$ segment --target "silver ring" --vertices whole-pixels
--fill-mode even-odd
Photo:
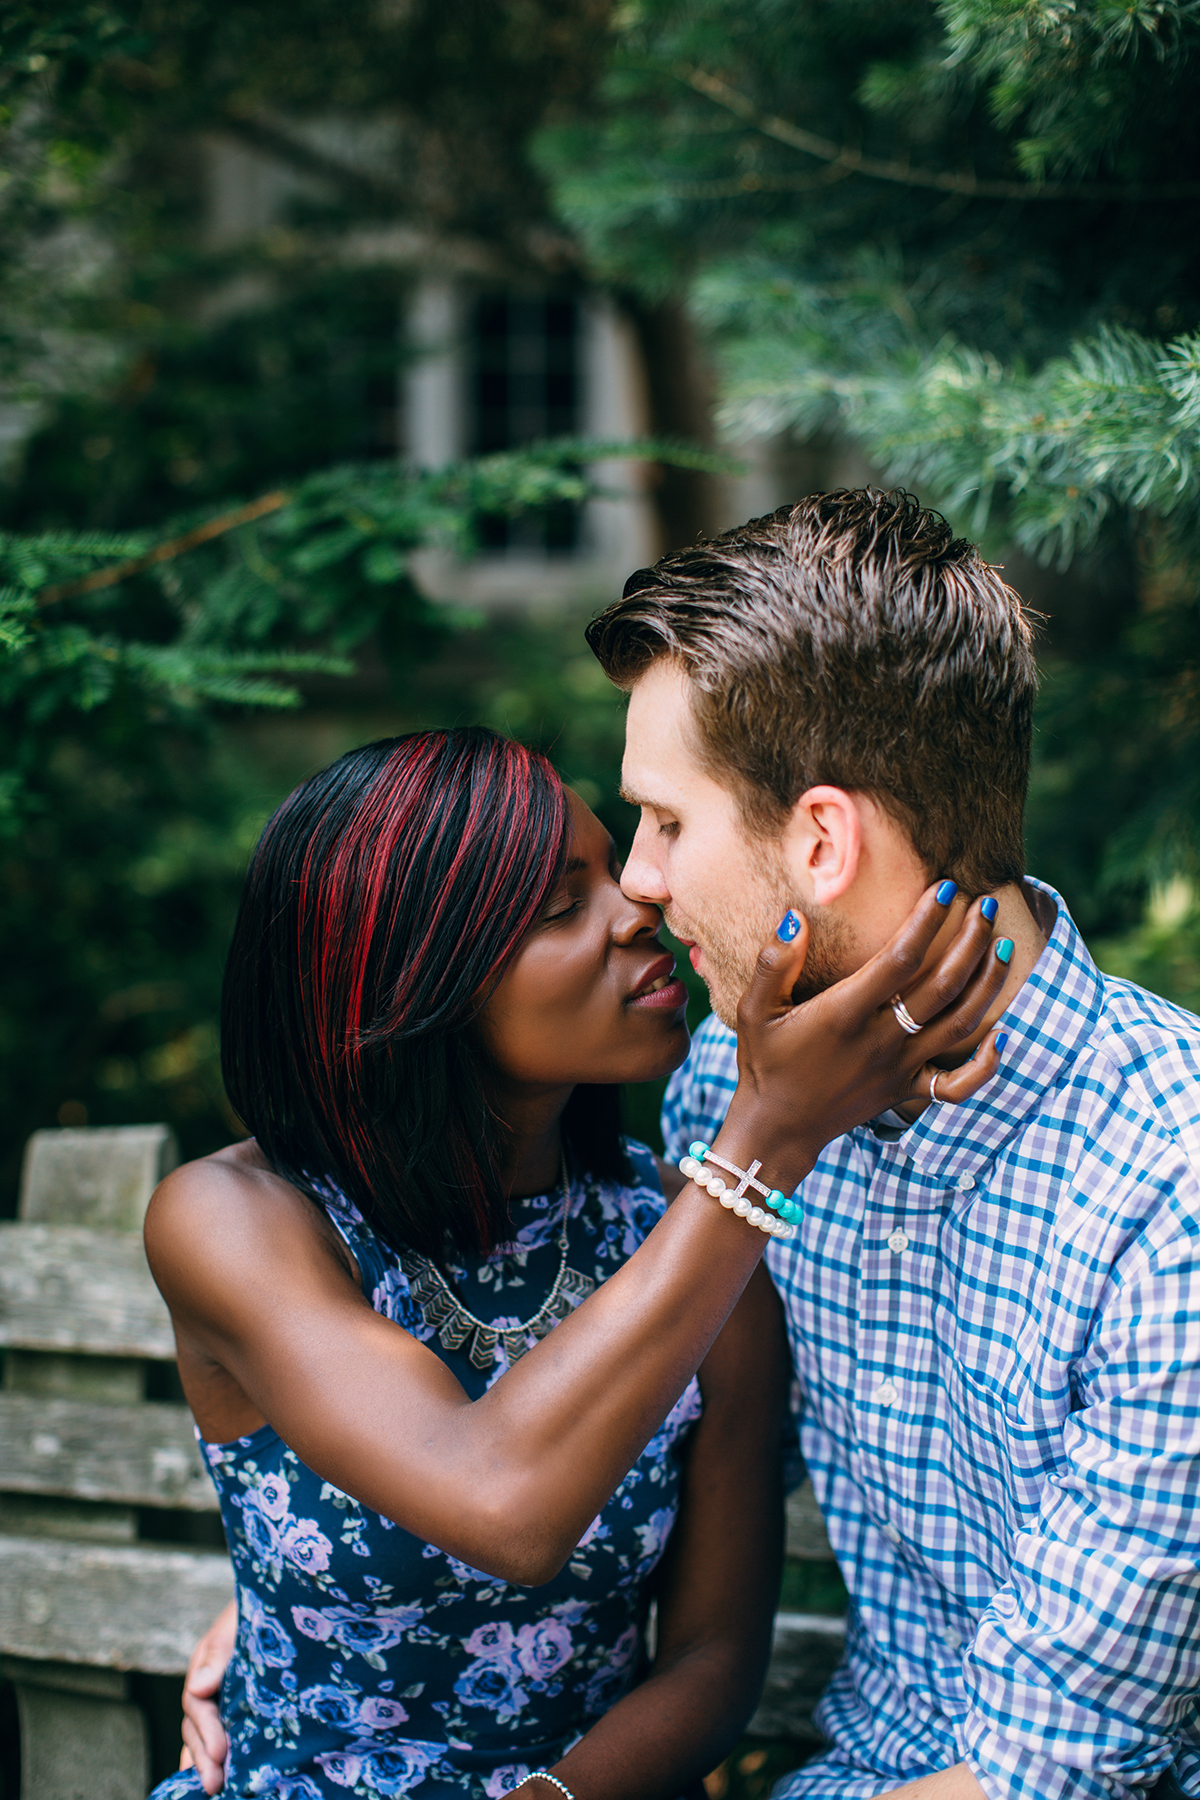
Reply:
[[[897,1022],[905,1033],[911,1036],[917,1034],[923,1027],[912,1018],[901,998],[898,996],[891,1001],[891,1006]]]
[[[935,1070],[931,1077],[930,1084],[929,1103],[934,1104],[943,1104],[938,1099],[936,1093],[936,1086],[940,1073],[944,1071]]]

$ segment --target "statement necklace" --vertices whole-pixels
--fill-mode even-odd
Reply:
[[[570,1190],[564,1153],[561,1170],[563,1205],[559,1234],[560,1262],[557,1274],[545,1302],[530,1319],[509,1327],[498,1327],[472,1314],[462,1303],[431,1260],[413,1253],[406,1253],[401,1262],[409,1281],[410,1293],[419,1306],[426,1324],[433,1329],[446,1350],[457,1350],[470,1338],[469,1361],[481,1373],[494,1366],[498,1344],[502,1344],[510,1367],[532,1347],[528,1338],[542,1339],[596,1288],[595,1280],[567,1266]]]

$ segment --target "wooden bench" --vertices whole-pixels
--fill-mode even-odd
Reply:
[[[232,1594],[231,1570],[224,1554],[157,1542],[193,1517],[216,1514],[215,1491],[200,1459],[187,1406],[147,1396],[170,1388],[175,1346],[168,1315],[145,1264],[140,1231],[152,1187],[178,1158],[172,1133],[160,1125],[37,1132],[26,1149],[17,1223],[0,1223],[0,1340],[5,1364],[0,1403],[0,1671],[16,1688],[21,1732],[22,1800],[143,1800],[151,1785],[146,1716],[131,1690],[131,1674],[182,1676],[194,1642]],[[749,1731],[754,1737],[814,1744],[811,1710],[842,1648],[842,1619],[788,1606],[786,1581],[766,1690]],[[807,1483],[789,1500],[788,1547],[790,1588],[837,1596],[836,1574],[824,1528]]]
[[[144,1800],[151,1786],[147,1719],[131,1695],[131,1674],[182,1676],[194,1641],[232,1594],[231,1568],[224,1553],[163,1543],[196,1516],[216,1513],[215,1492],[200,1459],[186,1405],[146,1397],[170,1389],[175,1349],[169,1317],[146,1267],[140,1229],[153,1186],[178,1158],[173,1133],[159,1126],[37,1132],[26,1147],[17,1222],[0,1222],[0,1346],[5,1352],[0,1408],[0,1673],[15,1685],[20,1725],[21,1800]]]

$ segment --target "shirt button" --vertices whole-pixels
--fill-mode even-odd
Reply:
[[[961,1648],[963,1640],[960,1634],[952,1627],[948,1627],[942,1634],[943,1642],[950,1650],[955,1651]]]
[[[891,1233],[887,1240],[887,1245],[893,1253],[900,1254],[909,1247],[910,1240],[904,1231],[898,1228]]]
[[[882,1528],[883,1534],[893,1545],[899,1545],[902,1540],[902,1535],[896,1526],[890,1522],[883,1524]]]
[[[959,1191],[970,1191],[976,1186],[974,1178],[969,1175],[964,1174],[956,1178],[954,1185]]]
[[[899,1396],[899,1391],[895,1384],[889,1379],[885,1379],[877,1387],[875,1391],[875,1398],[884,1406],[891,1406]]]

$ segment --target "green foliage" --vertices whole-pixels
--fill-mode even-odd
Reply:
[[[1196,214],[1200,188],[1200,123],[1192,99],[1200,24],[1191,5],[1016,4],[1009,0],[889,7],[864,0],[782,6],[775,0],[643,0],[622,9],[611,71],[596,114],[542,130],[537,150],[558,203],[598,267],[636,288],[679,291],[720,263],[756,264],[764,281],[779,275],[817,289],[834,314],[846,289],[854,306],[864,261],[881,255],[925,349],[947,328],[981,353],[1038,360],[1106,321],[1150,331],[1196,324]],[[1087,176],[1094,186],[1077,197],[1038,199],[1036,156],[1063,179]],[[972,193],[971,183],[999,182],[1031,198],[1021,207]],[[921,185],[925,175],[963,180],[957,196]],[[860,154],[886,175],[856,174],[852,158]]]
[[[1200,907],[1194,886],[1179,876],[1152,892],[1144,919],[1135,929],[1118,938],[1100,942],[1096,947],[1097,961],[1111,973],[1174,999],[1178,1003],[1200,1013]]]
[[[0,504],[5,521],[25,529],[46,524],[145,527],[189,509],[218,505],[225,497],[256,491],[266,480],[277,483],[339,463],[394,453],[397,379],[410,358],[396,328],[406,286],[394,270],[371,266],[348,273],[309,253],[283,233],[267,247],[254,246],[238,255],[165,255],[108,294],[92,295],[79,316],[113,348],[116,363],[99,378],[44,403],[41,421],[24,445]],[[216,292],[236,278],[247,298],[209,318],[184,302],[187,291]]]
[[[1030,180],[1041,181],[1049,174],[1088,172],[1107,159],[1135,175],[1143,164],[1144,143],[1167,78],[1174,76],[1200,40],[1200,7],[1192,0],[1097,0],[1081,5],[1072,0],[945,0],[941,8],[951,61],[964,63],[987,88],[990,112],[1002,127],[1022,131],[1015,144],[1015,158]]]
[[[891,331],[858,331],[854,305],[839,307],[836,323],[849,341],[835,343],[820,308],[822,298],[777,281],[767,303],[729,311],[726,419],[733,430],[812,432],[835,423],[856,439],[888,477],[919,486],[978,533],[987,530],[998,495],[1004,497],[1003,525],[1023,548],[1065,566],[1116,516],[1136,512],[1171,523],[1180,542],[1193,543],[1200,492],[1200,337],[1193,334],[1163,344],[1126,329],[1107,328],[1029,373],[946,339],[925,356],[901,345],[902,325],[893,317]],[[867,316],[867,296],[854,296]]]
[[[427,471],[407,471],[392,463],[346,465],[308,475],[292,487],[209,520],[179,519],[156,549],[145,534],[122,537],[62,531],[0,536],[0,624],[6,636],[0,692],[12,730],[5,762],[10,810],[34,783],[45,747],[38,734],[63,728],[69,713],[89,714],[106,706],[136,708],[144,725],[156,711],[181,720],[209,703],[291,706],[299,696],[281,674],[350,672],[345,656],[373,636],[391,660],[418,661],[444,637],[448,626],[413,580],[409,565],[413,551],[433,544],[469,556],[479,519],[581,502],[592,489],[582,464],[631,453],[692,466],[710,466],[712,458],[670,445],[603,444],[570,440]],[[89,588],[89,579],[127,566],[113,557],[138,563],[122,580]]]

